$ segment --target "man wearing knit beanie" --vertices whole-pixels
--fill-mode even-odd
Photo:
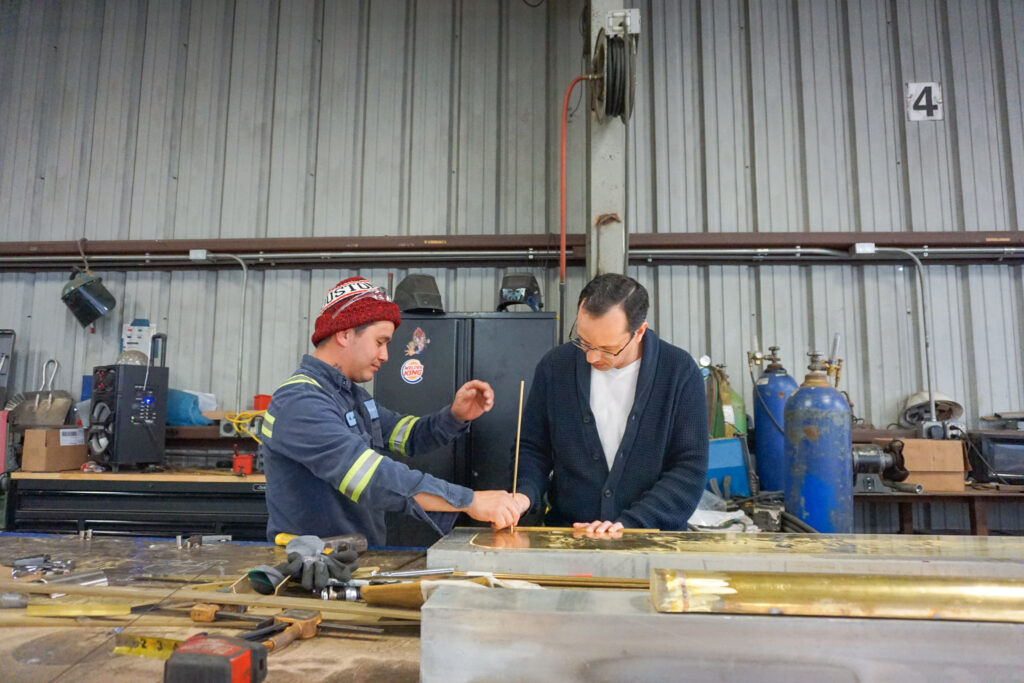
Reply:
[[[268,541],[283,533],[323,537],[362,532],[372,546],[386,544],[385,512],[403,512],[431,525],[440,535],[450,530],[460,510],[499,529],[515,523],[529,501],[504,491],[473,491],[410,468],[400,460],[440,448],[469,430],[469,423],[493,407],[494,393],[487,383],[472,379],[458,390],[451,405],[434,414],[422,417],[397,414],[377,404],[358,383],[369,381],[388,358],[387,345],[401,321],[400,310],[379,287],[359,276],[345,279],[328,290],[315,323],[312,354],[304,356],[297,371],[276,390],[264,417],[261,451],[267,478]]]

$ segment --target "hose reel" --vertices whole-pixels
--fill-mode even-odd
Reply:
[[[638,36],[628,19],[617,24],[619,30],[607,31],[603,28],[599,31],[594,48],[589,72],[597,77],[591,84],[591,107],[597,116],[598,121],[602,123],[617,117],[625,124],[632,115],[635,99],[637,40]],[[637,15],[635,30],[639,31],[639,20]]]

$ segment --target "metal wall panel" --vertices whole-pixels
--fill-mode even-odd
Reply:
[[[267,220],[272,136],[268,134],[274,122],[275,77],[279,3],[273,0],[254,0],[246,5],[251,11],[236,12],[231,48],[229,105],[227,113],[224,183],[220,213],[220,236],[227,238],[240,238],[267,234]]]
[[[552,232],[558,224],[558,126],[564,88],[581,69],[581,2],[546,2],[535,9],[521,2],[260,0],[40,2],[0,2],[0,182],[0,240],[517,233]],[[1024,10],[1020,2],[828,1],[644,0],[636,112],[628,132],[628,220],[634,232],[1020,229],[1024,201]],[[632,267],[652,292],[652,325],[670,341],[726,364],[736,384],[749,396],[744,353],[755,341],[781,344],[789,370],[800,375],[807,349],[826,350],[834,333],[843,335],[844,377],[857,413],[880,427],[894,421],[905,397],[925,386],[916,279],[902,266],[692,266]],[[18,390],[34,387],[43,357],[57,355],[67,382],[114,358],[122,322],[146,316],[169,331],[172,383],[234,398],[238,350],[243,352],[243,396],[272,389],[305,349],[322,291],[353,269],[253,271],[241,310],[241,272],[104,273],[120,304],[115,316],[81,332],[57,299],[63,275],[1,274],[0,325],[19,331]],[[1024,406],[1024,275],[1020,266],[929,266],[936,388],[964,403],[970,416]],[[490,310],[504,270],[489,268],[433,268],[450,310]],[[568,146],[569,231],[586,229],[583,86],[572,99]],[[907,123],[903,110],[904,81],[941,81],[948,114],[943,122]],[[557,304],[557,270],[536,267],[551,311]],[[569,272],[570,304],[583,284],[581,268]],[[382,282],[387,269],[365,270]]]
[[[552,229],[557,215],[557,141],[560,93],[580,67],[579,2],[531,7],[517,2],[277,2],[270,0],[144,3],[7,2],[0,104],[13,123],[2,130],[1,221],[5,238],[121,237],[534,232]],[[923,2],[919,0],[666,2],[639,2],[644,14],[637,113],[630,131],[630,217],[634,232],[969,229],[1019,229],[1024,204],[1021,41],[1024,12],[1016,2]],[[927,80],[942,82],[947,116],[942,122],[908,123],[904,117],[903,83]],[[580,208],[582,116],[570,125],[570,208]],[[586,219],[572,209],[571,230],[582,231]]]
[[[131,218],[128,234],[129,239],[172,238],[175,234],[179,152],[182,134],[181,120],[184,97],[190,3],[147,3],[145,49],[142,64],[141,96],[137,136],[135,142],[135,167],[131,192],[133,196]],[[123,228],[111,225],[97,233],[84,235],[93,239],[123,237]]]

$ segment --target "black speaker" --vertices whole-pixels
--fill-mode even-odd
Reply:
[[[168,385],[168,367],[132,365],[95,366],[92,381],[92,398],[88,436],[88,444],[91,457],[99,463],[110,466],[115,473],[122,465],[133,465],[163,463],[166,425]]]

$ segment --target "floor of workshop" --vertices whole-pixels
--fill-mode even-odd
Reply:
[[[179,550],[174,539],[96,537],[90,540],[69,537],[0,533],[0,564],[9,565],[17,558],[46,552],[55,558],[74,558],[77,572],[103,568],[112,584],[166,588],[168,595],[182,584],[166,581],[171,577],[187,577],[198,582],[218,581],[240,576],[249,568],[264,563],[273,565],[284,560],[283,549],[265,544],[227,543]],[[67,627],[5,626],[0,644],[0,679],[23,681],[66,681],[108,683],[112,680],[157,680],[162,674],[163,660],[113,654],[115,627],[90,618],[78,618],[80,625]],[[384,635],[349,637],[322,634],[310,640],[296,642],[268,658],[269,681],[313,683],[324,681],[415,681],[419,679],[420,641],[416,626]],[[411,569],[425,566],[424,551],[371,551],[360,557],[361,566],[378,566],[383,570]],[[128,625],[121,628],[124,633],[182,640],[199,632],[236,635],[239,631],[200,625],[193,627],[149,627]],[[52,599],[33,595],[29,604],[53,603]],[[87,599],[67,596],[59,600],[71,605]],[[1,610],[0,619],[9,619],[13,610]]]

